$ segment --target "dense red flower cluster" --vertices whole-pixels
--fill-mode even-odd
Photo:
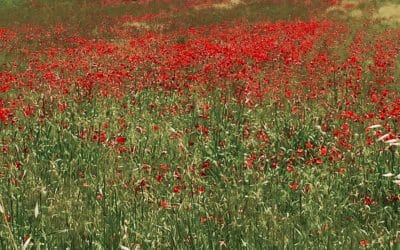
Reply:
[[[332,95],[340,109],[331,115],[345,121],[359,122],[392,119],[398,120],[400,116],[400,99],[398,93],[391,91],[387,86],[394,84],[395,64],[394,59],[399,52],[398,45],[399,32],[386,33],[376,39],[372,50],[368,50],[364,32],[356,34],[349,49],[347,58],[342,58],[337,54],[325,52],[341,45],[349,30],[346,26],[328,21],[310,21],[306,22],[294,22],[260,23],[253,25],[241,23],[194,28],[165,34],[148,31],[141,35],[129,37],[128,42],[120,44],[104,40],[90,40],[76,35],[70,36],[65,33],[65,28],[59,25],[52,30],[44,30],[39,27],[28,26],[13,30],[2,28],[0,34],[2,48],[11,52],[18,52],[21,56],[4,65],[8,70],[0,73],[1,84],[0,91],[4,93],[13,88],[18,88],[38,92],[48,89],[52,97],[61,99],[65,95],[74,95],[76,101],[89,99],[97,96],[121,98],[128,93],[135,93],[147,88],[152,88],[159,91],[175,91],[182,94],[191,90],[204,95],[215,89],[225,91],[238,101],[249,106],[264,102],[266,98],[274,101],[278,108],[283,107],[282,102],[290,103],[293,114],[302,115],[301,106],[306,101],[316,101],[329,110]],[[346,139],[352,132],[337,128],[333,133],[343,147],[349,148]],[[41,42],[35,51],[18,46],[11,48],[9,44],[25,44],[34,40]],[[366,94],[371,101],[362,114],[358,108]],[[124,17],[120,20],[149,20],[157,17],[150,15],[137,18]],[[32,115],[35,111],[35,107],[22,107],[26,115]],[[69,106],[60,100],[59,111],[65,111]],[[196,129],[206,134],[206,127],[199,125]],[[7,106],[12,100],[5,100],[3,106]],[[64,46],[58,46],[54,41],[62,42]],[[366,64],[368,58],[373,58],[372,63]],[[267,139],[264,134],[258,136],[263,140]],[[124,40],[130,34],[123,33]],[[176,112],[175,108],[166,112]],[[366,75],[374,78],[364,79]],[[116,27],[122,23],[117,22]]]
[[[296,174],[298,165],[319,167],[325,163],[345,160],[344,154],[354,149],[352,142],[355,136],[351,123],[365,127],[378,123],[385,124],[381,131],[368,135],[365,144],[372,145],[377,137],[390,133],[386,140],[398,138],[400,114],[400,94],[393,90],[397,70],[395,58],[399,55],[400,31],[380,34],[375,38],[368,38],[362,30],[353,36],[346,25],[326,20],[283,22],[262,22],[253,24],[239,21],[235,23],[185,29],[166,33],[156,32],[150,29],[139,33],[131,34],[125,23],[152,21],[165,15],[146,15],[141,17],[124,16],[116,19],[102,31],[111,33],[114,39],[89,39],[81,36],[68,34],[66,26],[58,25],[48,31],[40,27],[28,26],[12,29],[0,28],[0,52],[18,55],[2,65],[3,70],[0,74],[0,120],[3,126],[18,124],[18,113],[41,122],[55,112],[67,113],[72,102],[79,103],[89,102],[97,98],[119,100],[123,110],[127,109],[125,98],[149,89],[167,95],[208,97],[213,91],[221,92],[221,103],[233,101],[250,109],[262,105],[271,105],[278,111],[289,111],[290,115],[304,121],[307,112],[313,110],[325,117],[316,117],[320,122],[317,132],[335,142],[329,145],[317,140],[296,141],[302,131],[295,127],[288,127],[285,140],[293,142],[293,152],[278,149],[272,152],[262,152],[262,148],[275,141],[263,128],[253,132],[250,125],[243,128],[243,140],[255,140],[261,148],[249,148],[242,166],[246,169],[263,170],[266,165],[273,170],[282,169],[292,175]],[[120,131],[116,134],[109,134],[104,123],[101,128],[88,127],[79,132],[79,138],[88,142],[109,146],[118,154],[136,151],[124,133],[128,126],[122,114],[118,122]],[[212,115],[212,106],[203,102],[199,109],[199,121],[185,131],[170,131],[169,139],[178,142],[180,154],[196,143],[190,140],[186,144],[181,140],[184,134],[193,132],[207,142],[214,132],[207,122]],[[182,98],[179,102],[163,107],[151,102],[148,108],[162,116],[176,116],[195,112],[195,105]],[[219,165],[204,160],[194,172],[200,177],[207,176],[211,169]],[[168,178],[169,166],[162,165],[153,179],[159,184]],[[335,53],[335,49],[341,47],[348,37],[352,38],[345,55]],[[175,195],[188,191],[184,184],[180,183],[170,188]],[[161,129],[155,123],[151,128],[137,127],[136,131],[141,134],[149,130],[156,133]],[[25,94],[43,96],[38,102],[23,98]],[[149,187],[147,178],[137,185],[138,191]],[[293,180],[288,186],[293,190],[300,189],[300,184]],[[363,203],[369,206],[376,202],[367,195]],[[199,195],[205,192],[205,187],[200,186],[192,192]],[[216,147],[222,148],[226,147],[224,140],[219,140]],[[168,201],[160,201],[160,207],[170,207]],[[337,172],[344,175],[348,169],[342,166]],[[178,170],[174,174],[179,183],[182,177]],[[10,94],[16,89],[22,94],[18,96]],[[115,4],[117,1],[104,1],[104,4]],[[23,45],[33,44],[29,49]]]

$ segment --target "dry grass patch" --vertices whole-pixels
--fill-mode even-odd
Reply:
[[[152,27],[148,24],[144,22],[139,22],[131,21],[129,22],[125,22],[123,25],[123,27],[132,28],[136,28],[140,30],[150,30],[151,28]]]
[[[384,21],[385,22],[391,24],[396,24],[400,23],[400,4],[386,4],[378,9],[378,11],[373,15],[374,19],[383,19]]]
[[[339,5],[332,6],[326,9],[326,14],[333,14],[340,17],[345,18],[349,17],[354,18],[362,18],[363,16],[367,17],[367,15],[364,15],[365,12],[363,7],[366,3],[368,6],[368,2],[361,0],[345,0]],[[372,18],[376,20],[380,20],[384,23],[392,25],[392,24],[396,24],[400,23],[400,4],[388,3],[380,3],[380,7],[373,6],[373,13]]]
[[[235,7],[240,4],[242,4],[242,1],[240,0],[230,0],[230,1],[223,3],[213,4],[212,7],[218,9],[231,9]]]
[[[345,0],[341,2],[340,5],[336,5],[329,7],[326,11],[327,13],[334,12],[350,13],[354,12],[359,5],[359,4],[363,2],[364,1],[356,0]]]
[[[194,7],[194,9],[199,10],[210,8],[225,10],[233,9],[235,7],[241,4],[243,4],[245,3],[240,0],[231,0],[227,1],[218,3],[211,4],[202,4]]]
[[[356,18],[360,18],[363,17],[363,12],[361,10],[357,9],[353,10],[349,13],[350,17]]]

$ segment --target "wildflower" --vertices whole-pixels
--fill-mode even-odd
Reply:
[[[364,239],[365,240],[361,240],[359,243],[359,246],[362,247],[367,247],[369,245],[369,241]]]
[[[159,175],[156,176],[156,181],[160,183],[161,181],[162,183],[163,177],[163,176],[159,174]]]
[[[290,173],[295,172],[295,168],[290,164],[288,164],[286,168],[288,172],[292,172]]]
[[[201,186],[202,187],[198,187],[197,190],[198,194],[201,194],[205,192],[205,187]]]
[[[314,146],[309,140],[306,144],[306,148],[309,149],[314,148]]]
[[[327,148],[324,146],[322,147],[321,148],[319,154],[322,156],[326,156],[328,152]]]
[[[98,143],[103,143],[107,141],[107,137],[105,132],[103,131],[99,131],[101,132],[97,132],[92,136],[92,140],[95,141],[100,142]]]
[[[339,168],[337,172],[339,172],[337,173],[342,175],[346,173],[347,171],[347,169],[343,167],[342,167],[340,168]]]
[[[16,161],[14,165],[15,165],[15,168],[19,170],[20,169],[22,164],[21,163],[20,161]]]
[[[169,167],[166,165],[161,165],[160,168],[160,170],[164,171],[168,171]]]
[[[173,192],[176,193],[180,193],[182,190],[183,189],[179,186],[174,186],[173,188]]]
[[[208,218],[205,216],[201,216],[200,219],[200,223],[203,224],[207,222]]]
[[[319,165],[323,163],[323,160],[320,158],[314,158],[313,161],[316,165]]]
[[[122,136],[117,136],[116,139],[116,143],[119,144],[124,144],[126,142],[126,138]]]
[[[165,201],[160,201],[159,205],[162,207],[166,208],[170,206],[169,202]]]
[[[398,202],[400,198],[400,196],[397,194],[392,194],[394,195],[387,196],[386,199],[388,201],[394,202]]]
[[[96,200],[98,201],[102,201],[103,199],[103,194],[100,192],[99,191],[96,195]]]
[[[365,196],[364,199],[364,205],[369,206],[374,205],[376,202],[369,196]]]
[[[293,182],[290,184],[290,188],[293,190],[297,190],[299,188],[299,184],[295,182]]]

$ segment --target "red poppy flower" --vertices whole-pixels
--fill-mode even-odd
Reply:
[[[117,136],[116,139],[117,144],[124,144],[126,142],[126,138],[122,136]]]
[[[180,193],[182,190],[183,189],[179,186],[174,186],[173,188],[173,192],[176,193]]]
[[[293,190],[297,190],[299,188],[299,184],[295,182],[291,182],[293,183],[290,183],[290,188]]]
[[[166,208],[170,206],[169,202],[167,201],[160,201],[159,205],[161,206],[159,207],[163,207]]]
[[[361,240],[359,243],[359,246],[363,247],[367,247],[369,245],[369,241],[364,239],[365,240]]]

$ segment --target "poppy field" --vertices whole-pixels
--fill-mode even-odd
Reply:
[[[17,1],[3,0],[0,17],[0,249],[360,249],[367,248],[400,249],[400,155],[400,16],[386,14],[398,7],[394,1],[351,1],[244,0],[240,1],[124,0]]]

